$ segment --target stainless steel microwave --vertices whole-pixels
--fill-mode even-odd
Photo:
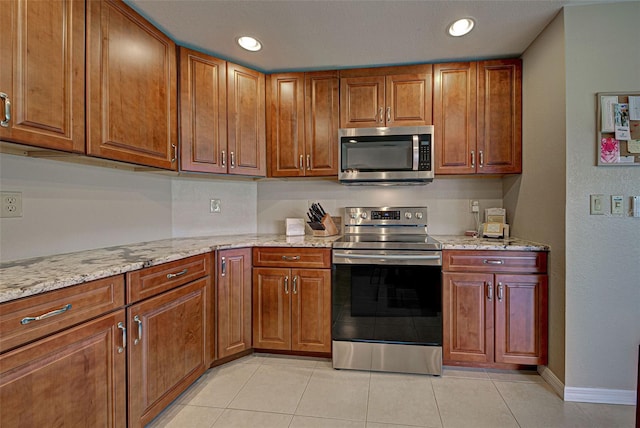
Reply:
[[[406,127],[352,128],[339,129],[339,169],[338,178],[342,184],[381,185],[424,184],[432,181],[434,176],[433,147],[433,132],[434,126]]]

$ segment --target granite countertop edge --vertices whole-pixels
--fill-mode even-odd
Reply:
[[[173,238],[76,252],[0,263],[0,303],[18,299],[148,267],[218,250],[258,246],[269,247],[290,247],[331,248],[333,243],[339,236],[326,237],[298,236],[289,236],[274,234],[246,234],[199,237]],[[443,250],[506,250],[529,251],[549,251],[549,246],[515,238],[503,240],[491,240],[452,235],[435,235],[435,239],[441,242]]]

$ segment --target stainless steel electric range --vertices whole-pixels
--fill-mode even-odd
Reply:
[[[442,289],[441,277],[442,255],[441,244],[429,236],[427,230],[427,207],[346,207],[344,215],[344,236],[333,244],[332,321],[333,368],[353,369],[441,375],[442,370]]]

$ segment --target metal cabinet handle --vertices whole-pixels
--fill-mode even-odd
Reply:
[[[166,275],[167,279],[172,279],[183,275],[187,273],[188,271],[188,269],[186,268],[181,271],[176,273],[170,273]]]
[[[306,159],[306,168],[307,170],[311,170],[311,158],[309,154],[307,154]]]
[[[221,166],[226,166],[226,151],[224,150],[222,150],[221,155]]]
[[[491,301],[493,300],[493,287],[491,282],[488,282],[488,300]]]
[[[474,168],[475,168],[475,152],[473,149],[471,152],[471,167]]]
[[[483,262],[483,264],[500,265],[504,264],[504,260],[499,260],[484,259]]]
[[[387,107],[387,111],[386,109],[387,115],[387,123],[391,123],[392,122],[391,117],[391,107]]]
[[[299,255],[293,256],[287,256],[283,255],[281,258],[286,261],[296,261],[300,260],[300,256]]]
[[[502,302],[503,298],[503,285],[500,281],[498,284],[498,301],[501,302]]]
[[[379,109],[379,117],[378,121],[379,123],[383,123],[384,121],[384,117],[383,112],[384,114],[384,109],[385,108],[381,107]]]
[[[124,352],[127,343],[126,328],[123,322],[119,322],[117,325],[117,328],[122,330],[122,346],[117,347],[117,352],[120,353]]]
[[[284,281],[284,286],[285,294],[288,294],[289,292],[288,285],[289,277],[287,276],[285,276]]]
[[[177,146],[175,144],[171,144],[171,145],[173,152],[173,156],[171,160],[171,163],[174,163],[177,159]]]
[[[293,281],[293,294],[297,294],[297,286],[298,276],[294,276]]]
[[[479,168],[483,168],[484,165],[483,152],[481,149],[479,152]]]
[[[38,321],[64,313],[72,308],[72,304],[65,304],[62,308],[48,312],[44,314],[38,316],[32,317],[27,317],[23,318],[20,322],[23,326],[33,321]]]
[[[8,127],[11,117],[11,105],[9,96],[6,93],[0,92],[0,99],[4,100],[5,105],[4,114],[4,119],[0,122],[0,126],[4,127]]]
[[[226,261],[225,257],[222,257],[221,260],[221,275],[223,278],[226,274]]]
[[[232,152],[231,150],[230,155],[231,168],[235,168],[235,158],[233,150]]]
[[[300,170],[304,170],[304,162],[302,153],[299,158],[299,168]]]
[[[143,327],[142,326],[142,322],[140,319],[138,315],[136,315],[133,320],[137,323],[138,323],[138,336],[134,341],[134,345],[136,345],[141,342],[142,338],[142,331]]]

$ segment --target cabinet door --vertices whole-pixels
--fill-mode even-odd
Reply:
[[[0,355],[0,427],[32,427],[57,426],[124,427],[126,423],[126,354],[123,347],[123,333],[118,327],[119,323],[124,326],[125,317],[123,310],[99,318]]]
[[[436,169],[436,174],[471,174],[476,172],[476,71],[477,67],[476,63],[460,63],[438,64],[434,65],[434,104],[433,108]]]
[[[482,363],[493,362],[494,355],[493,308],[494,292],[493,275],[489,274],[453,273],[444,272],[443,277],[443,310],[443,362],[455,361],[478,362]]]
[[[291,298],[293,287],[293,279],[289,269],[283,268],[253,268],[253,348],[291,350]]]
[[[226,92],[226,62],[196,51],[180,47],[180,85],[181,151],[180,164],[181,170],[188,171],[219,173],[226,173],[227,127]]]
[[[432,124],[432,73],[418,74],[391,75],[386,77],[386,97],[385,120],[386,126],[423,126]]]
[[[339,97],[337,72],[333,71],[305,73],[305,176],[335,176],[338,172],[338,139],[339,117]]]
[[[229,160],[228,173],[233,174],[257,176],[266,176],[266,171],[265,153],[266,149],[265,112],[265,77],[262,73],[227,62],[227,100],[228,140]]]
[[[331,353],[331,271],[327,269],[291,269],[292,280],[291,319],[291,331],[292,341],[291,349],[295,351],[320,352]]]
[[[24,1],[12,0],[3,2],[0,18],[0,92],[5,93],[10,106],[10,119],[0,127],[0,139],[53,149],[84,153],[84,42],[85,14],[83,1]],[[0,99],[0,120],[5,120],[5,103]]]
[[[478,74],[478,173],[520,173],[522,168],[522,119],[521,82],[522,78],[521,59],[507,60],[483,61],[479,63]]]
[[[547,356],[547,275],[496,275],[495,328],[495,362],[506,363],[536,365],[546,364]]]
[[[251,248],[242,249],[225,250],[218,252],[217,270],[218,274],[216,287],[217,321],[216,325],[217,331],[217,359],[223,358],[252,348],[251,331],[252,327],[251,316],[252,308],[251,265]]]
[[[367,77],[353,77],[349,78],[345,77],[340,79],[340,128],[364,128],[369,127],[384,126],[385,88],[385,76],[369,76]]]
[[[305,146],[304,141],[305,137],[304,116],[304,73],[272,74],[269,79],[268,97],[269,117],[268,121],[269,127],[269,138],[270,177],[305,176]]]
[[[86,82],[87,106],[87,154],[94,156],[172,170],[177,170],[177,95],[176,54],[174,42],[125,4],[111,0],[87,2],[87,78]]]
[[[207,343],[204,337],[209,336],[207,329],[206,302],[210,300],[210,278],[206,277],[134,305],[127,309],[128,333],[129,427],[143,427],[207,370]]]

